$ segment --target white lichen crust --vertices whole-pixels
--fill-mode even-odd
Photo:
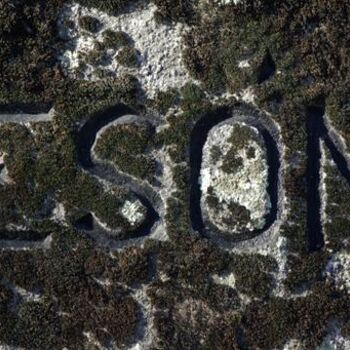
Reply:
[[[261,229],[264,225],[271,206],[270,199],[267,189],[268,183],[268,167],[264,142],[256,128],[241,122],[225,122],[210,130],[203,152],[202,165],[200,180],[202,195],[201,204],[211,223],[221,230],[234,234]],[[238,135],[240,140],[234,139]],[[239,135],[243,135],[242,140]]]
[[[170,88],[181,87],[191,79],[183,63],[182,56],[182,38],[186,28],[183,24],[169,25],[156,22],[155,18],[156,6],[151,3],[141,5],[133,11],[117,16],[110,16],[103,12],[92,8],[87,8],[74,3],[66,6],[59,22],[60,34],[68,43],[59,58],[63,69],[70,77],[95,81],[101,79],[101,72],[112,77],[128,74],[134,75],[139,81],[147,96],[152,97],[158,91],[165,91]],[[129,36],[131,44],[137,51],[139,64],[135,67],[126,67],[119,63],[117,57],[122,48],[109,48],[103,52],[104,59],[99,64],[91,64],[88,58],[93,54],[95,47],[103,43],[103,33],[107,30],[112,30],[116,32],[123,32]],[[84,16],[91,16],[97,18],[101,24],[101,28],[95,33],[88,32],[79,27],[79,19]],[[68,22],[72,24],[70,28],[65,24]]]
[[[132,226],[136,226],[140,224],[144,220],[145,216],[145,209],[141,202],[138,200],[132,201],[126,200],[121,210],[121,212],[123,215],[129,222]]]

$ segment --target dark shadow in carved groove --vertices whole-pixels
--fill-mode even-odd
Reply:
[[[315,251],[321,249],[324,245],[324,238],[321,220],[321,201],[319,187],[320,189],[321,159],[320,140],[323,140],[331,155],[340,173],[346,180],[350,187],[350,171],[346,160],[333,141],[330,136],[324,121],[325,110],[324,106],[315,106],[307,108],[307,116],[306,120],[307,134],[307,150],[308,162],[306,178],[307,182],[307,233],[309,248],[310,251]]]
[[[91,213],[88,213],[74,222],[74,227],[75,225],[76,229],[83,231],[90,231],[94,229],[94,226],[93,217]]]
[[[232,241],[240,241],[255,237],[260,234],[269,229],[276,219],[278,212],[278,191],[280,162],[279,151],[276,143],[273,137],[270,133],[259,121],[259,115],[254,111],[249,108],[240,107],[234,110],[227,108],[222,108],[214,112],[208,113],[197,122],[192,132],[190,146],[190,162],[191,172],[190,179],[191,183],[190,200],[190,217],[193,229],[208,237],[213,236],[223,238]],[[214,224],[207,228],[203,220],[201,205],[201,190],[198,181],[200,175],[203,151],[204,146],[210,130],[218,124],[226,120],[233,118],[235,110],[241,115],[252,116],[256,116],[256,123],[254,126],[258,128],[264,140],[267,151],[267,163],[269,167],[268,180],[268,186],[267,190],[270,196],[271,202],[271,208],[269,213],[266,217],[266,222],[263,228],[252,232],[246,232],[235,235],[228,232],[224,232],[214,228]]]
[[[276,66],[274,61],[270,53],[268,52],[267,52],[259,69],[257,80],[257,83],[260,84],[268,80],[274,75],[276,70]]]
[[[307,206],[307,236],[310,250],[313,251],[323,247],[324,243],[321,221],[321,215],[320,211],[321,205],[321,201],[319,188],[320,184],[320,174],[321,166],[320,162],[321,158],[320,139],[321,135],[325,134],[323,119],[324,109],[317,107],[311,107],[307,109],[306,123],[307,137],[307,155],[308,159],[307,161],[306,178],[307,190],[306,194]]]
[[[93,115],[80,129],[76,137],[76,142],[78,161],[81,166],[90,173],[93,173],[96,167],[91,158],[91,152],[97,133],[104,127],[116,120],[128,114],[133,115],[137,114],[134,110],[124,105],[120,104],[101,111]],[[130,233],[130,237],[121,238],[120,240],[145,236],[149,235],[155,223],[159,220],[159,216],[148,198],[147,198],[136,191],[132,191],[135,196],[147,210],[146,218],[142,224],[137,229]],[[108,172],[113,174],[115,171],[108,165],[104,165],[103,170],[107,173]],[[110,173],[108,178],[110,179]]]
[[[45,113],[45,114],[49,113],[53,106],[53,103],[46,103],[42,102],[44,103],[18,103],[4,104],[0,104],[0,114],[19,114],[23,113],[28,114],[40,114]]]
[[[26,242],[37,242],[42,241],[51,233],[43,232],[39,232],[31,230],[20,230],[16,231],[2,230],[4,231],[0,231],[0,240],[9,241],[16,241],[25,243]]]

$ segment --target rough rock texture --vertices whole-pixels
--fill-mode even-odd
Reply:
[[[307,193],[308,131],[304,126],[311,109],[326,110],[337,133],[342,135],[349,151],[350,137],[349,91],[350,84],[349,55],[350,8],[345,0],[282,1],[260,0],[75,0],[79,6],[64,0],[36,1],[0,0],[0,87],[1,104],[44,102],[55,107],[56,113],[51,118],[26,115],[1,115],[0,148],[6,154],[0,175],[0,224],[2,231],[0,262],[0,343],[29,350],[96,349],[184,349],[212,350],[259,349],[263,350],[350,349],[349,282],[350,202],[348,181],[338,181],[337,169],[323,159],[320,190],[324,245],[310,252]],[[206,225],[206,239],[193,230],[189,199],[191,192],[191,130],[202,117],[225,111],[232,112],[244,102],[245,122],[271,134],[279,151],[280,164],[276,220],[264,233],[233,236],[232,240],[216,234],[215,225]],[[244,146],[228,146],[222,128],[208,150],[210,163],[203,167],[203,180],[207,180],[208,193],[203,198],[204,218],[208,224],[208,211],[215,224],[231,231],[261,227],[269,206],[266,196],[264,146],[253,135]],[[109,108],[117,112],[120,103],[156,122],[155,147],[150,153],[158,162],[154,191],[140,180],[123,176],[113,179],[115,171],[107,172],[92,154],[96,171],[84,172],[76,156],[85,152],[74,139],[85,122]],[[150,199],[160,218],[146,235],[129,239],[129,225],[122,213],[137,225],[136,198],[114,196],[108,190],[121,183]],[[111,230],[113,224],[122,226],[122,233],[90,228],[92,213]],[[120,76],[126,73],[136,77],[151,101],[145,99],[134,79]],[[59,12],[61,36],[67,40],[66,47],[56,34]],[[110,13],[128,13],[114,17],[93,10],[94,6]],[[79,26],[79,19],[89,15],[95,18]],[[45,121],[37,126],[23,125],[23,121]],[[181,88],[183,83],[192,79],[201,82]],[[56,54],[60,54],[64,77],[58,66]],[[274,191],[270,191],[272,206],[270,214],[274,214]],[[45,239],[41,242],[23,242],[17,239]],[[191,75],[182,67],[181,54]],[[272,177],[275,166],[269,157]],[[164,90],[164,94],[153,94],[158,89]],[[7,125],[8,120],[22,125]],[[128,8],[137,2],[140,7]],[[136,155],[145,155],[142,148]],[[187,28],[176,22],[189,24]]]
[[[182,36],[186,28],[182,24],[170,25],[156,23],[154,15],[157,7],[152,3],[143,5],[132,12],[114,17],[94,9],[88,9],[76,4],[66,6],[60,21],[61,36],[67,40],[66,49],[60,57],[61,64],[66,73],[74,77],[86,80],[98,80],[105,76],[116,76],[127,73],[134,75],[138,78],[147,95],[153,97],[157,90],[165,91],[174,87],[180,87],[191,79],[182,62]],[[130,37],[130,43],[139,53],[139,66],[131,69],[118,63],[117,57],[122,48],[103,50],[94,65],[89,58],[96,53],[96,46],[103,42],[103,32],[106,30],[123,31]],[[84,31],[78,26],[79,18],[88,15],[98,18],[103,27],[95,34]],[[73,25],[69,28],[65,25],[68,21]]]
[[[201,175],[201,187],[203,195],[201,204],[208,206],[208,199],[215,202],[207,208],[210,220],[220,229],[236,233],[242,230],[252,231],[263,227],[270,207],[270,200],[267,191],[267,185],[268,169],[263,141],[258,136],[258,130],[241,123],[229,124],[225,123],[211,130],[204,148]],[[243,128],[250,134],[243,143],[231,139],[236,128]],[[239,212],[248,217],[242,219],[235,209],[230,209],[232,204],[240,207]]]

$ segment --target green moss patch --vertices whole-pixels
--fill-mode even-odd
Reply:
[[[103,43],[106,48],[111,48],[115,49],[120,48],[120,47],[129,45],[130,41],[129,37],[128,36],[125,32],[119,31],[115,31],[108,29],[102,33],[103,39]]]
[[[115,15],[122,12],[127,10],[129,6],[134,4],[138,2],[138,0],[112,0],[108,1],[90,0],[79,0],[76,2],[83,6],[90,8],[95,8],[101,11],[109,13],[111,15]]]
[[[118,167],[122,171],[141,179],[146,179],[152,183],[156,166],[155,161],[152,156],[147,154],[151,149],[153,145],[152,141],[153,133],[149,125],[123,124],[112,126],[105,131],[98,140],[95,147],[95,152],[99,158],[110,161]]]
[[[80,27],[82,29],[92,33],[96,33],[102,28],[102,24],[101,23],[97,18],[90,16],[84,16],[80,17],[78,22]]]
[[[129,47],[123,47],[118,53],[116,58],[118,63],[124,66],[129,67],[137,67],[139,63],[139,55],[137,50],[133,48]]]

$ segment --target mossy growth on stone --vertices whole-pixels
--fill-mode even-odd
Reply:
[[[207,193],[207,195],[206,200],[208,205],[210,209],[215,210],[219,210],[220,205],[218,197],[215,194],[213,187],[209,187]]]
[[[107,53],[103,46],[100,42],[96,41],[94,44],[94,46],[93,50],[87,52],[82,54],[83,63],[89,64],[95,67],[98,66],[107,64],[110,57],[108,57]]]
[[[20,8],[19,10],[19,5],[16,1],[8,0],[2,0],[0,3],[1,7],[0,16],[0,33],[7,33],[11,31],[15,25],[19,18]]]
[[[106,12],[111,15],[116,15],[122,12],[127,10],[128,6],[129,6],[138,2],[140,0],[110,0],[106,1],[96,0],[77,0],[77,3],[81,4],[83,6],[90,8],[95,8],[101,11]]]
[[[88,16],[81,16],[78,21],[80,28],[87,31],[92,33],[96,33],[102,28],[102,24],[101,23],[96,17]]]
[[[29,2],[2,0],[0,4],[0,33],[1,41],[0,64],[3,78],[0,82],[0,103],[15,102],[23,103],[48,102],[52,103],[52,97],[57,93],[58,85],[63,81],[63,75],[58,68],[57,55],[60,43],[57,33],[57,20],[62,7],[62,2],[56,0],[39,3],[35,1]]]
[[[237,151],[246,147],[252,139],[256,139],[256,136],[253,131],[252,128],[247,126],[243,124],[235,123],[230,136],[227,141],[232,145],[233,149]]]
[[[153,146],[153,133],[152,128],[148,125],[141,125],[130,123],[126,123],[112,126],[105,131],[103,133],[96,143],[94,150],[98,158],[112,162],[118,169],[133,176],[150,181],[152,181],[155,174],[156,163],[152,156],[148,154]]]
[[[222,218],[223,224],[224,224],[229,227],[237,226],[236,227],[236,229],[240,231],[246,229],[251,220],[251,214],[249,210],[245,207],[239,204],[234,202],[229,202],[228,207],[229,216],[224,217]]]
[[[326,113],[329,118],[331,124],[341,135],[346,141],[347,152],[350,150],[350,102],[350,90],[349,86],[340,86],[338,89],[332,92],[326,101]]]
[[[349,241],[350,235],[350,219],[348,214],[350,211],[350,197],[349,186],[346,180],[339,171],[336,165],[332,160],[331,155],[328,148],[324,148],[324,153],[323,170],[325,174],[324,183],[325,189],[327,196],[327,200],[324,206],[324,231],[327,238],[327,247],[335,251],[340,251],[345,242]],[[348,251],[347,245],[344,250]]]
[[[138,51],[134,48],[130,47],[123,47],[118,53],[116,57],[117,62],[123,66],[133,68],[137,67],[139,64],[139,55]]]
[[[111,286],[102,286],[93,279],[112,278],[114,269],[122,270],[124,284],[130,284],[135,280],[141,280],[147,257],[142,250],[130,249],[111,258],[109,252],[95,249],[90,239],[76,231],[59,228],[52,235],[51,249],[44,251],[40,249],[32,251],[8,251],[1,261],[2,273],[10,288],[0,286],[0,306],[1,310],[0,339],[8,345],[34,350],[72,348],[80,350],[89,348],[90,343],[83,333],[90,332],[92,340],[97,340],[105,348],[112,342],[119,347],[131,344],[135,335],[140,313],[139,306],[126,289],[117,286],[118,282]],[[16,312],[10,307],[14,297],[11,290],[14,286],[23,288],[29,292],[36,291],[40,297],[36,300],[17,299]],[[115,278],[119,281],[116,273]]]
[[[94,66],[98,66],[103,62],[104,54],[104,53],[105,52],[94,49],[96,50],[94,50],[90,52],[85,55],[85,62],[90,65]]]
[[[203,150],[201,168],[201,189],[203,197],[201,201],[202,211],[207,205],[205,221],[215,226],[226,238],[244,236],[250,232],[257,231],[263,228],[265,224],[265,218],[269,210],[269,195],[267,191],[267,181],[268,171],[264,146],[257,133],[256,129],[241,122],[230,122],[226,121],[211,129],[208,134]],[[255,157],[257,153],[260,157]]]
[[[177,104],[179,100],[179,92],[175,89],[171,89],[167,91],[158,91],[154,99],[150,101],[150,107],[155,109],[161,113],[166,114],[169,109]]]
[[[113,147],[120,152],[130,153],[136,155],[141,153],[151,145],[151,140],[150,140],[152,133],[150,127],[147,125],[140,125],[133,123],[120,123],[112,126],[106,130],[98,141],[96,145],[96,150],[97,154],[103,158],[107,157],[113,152]]]
[[[244,159],[238,154],[242,149],[246,149],[246,155],[247,159],[251,159],[255,158],[256,151],[254,147],[250,145],[250,143],[256,141],[260,143],[260,141],[257,136],[250,127],[242,124],[237,123],[232,130],[231,134],[227,141],[230,145],[229,149],[223,158],[221,169],[228,174],[233,174],[237,172],[244,164]]]
[[[221,169],[226,173],[231,174],[237,172],[239,168],[243,166],[243,158],[239,156],[238,157],[236,151],[233,146],[225,155],[223,159],[223,161]]]
[[[102,34],[103,40],[103,44],[106,48],[111,49],[117,49],[124,46],[128,46],[130,44],[130,40],[128,36],[125,32],[119,31],[114,31],[110,29],[106,29]]]
[[[157,6],[157,10],[155,14],[156,18],[159,22],[183,22],[188,23],[193,22],[196,16],[195,7],[199,0],[151,0]]]
[[[235,231],[244,232],[247,228],[248,224],[251,223],[251,214],[249,210],[245,207],[239,204],[234,202],[230,202],[226,204],[220,202],[212,187],[209,187],[205,200],[211,212],[211,217],[221,217],[221,224],[228,228],[235,228]]]
[[[120,239],[124,239],[127,237],[131,237],[137,227],[131,224],[121,211],[127,199],[131,199],[128,191],[120,187],[114,187],[106,191],[98,181],[92,177],[86,174],[81,172],[75,178],[71,179],[71,183],[64,190],[60,197],[60,199],[68,212],[76,212],[77,210],[94,213],[100,222],[105,224],[110,229],[115,230],[114,236]]]
[[[112,71],[108,69],[98,67],[94,72],[94,75],[100,79],[104,79],[111,78],[113,75],[113,71]]]
[[[256,154],[256,152],[255,148],[250,146],[249,148],[248,146],[247,153],[247,158],[249,159],[251,159],[255,158]]]
[[[138,91],[138,87],[136,78],[130,75],[125,74],[117,78],[110,78],[100,82],[82,82],[74,80],[69,81],[69,88],[67,87],[56,97],[55,110],[66,117],[56,120],[63,127],[67,128],[67,124],[70,128],[75,121],[83,120],[94,113],[119,103],[123,103],[133,107],[137,106],[136,95]]]
[[[277,271],[278,267],[276,260],[274,258],[257,254],[234,254],[230,256],[230,269],[232,269],[235,279],[236,287],[238,291],[251,297],[260,298],[268,298],[272,291],[274,284],[274,280],[273,273]]]
[[[222,156],[222,152],[221,148],[217,145],[213,145],[210,150],[210,158],[213,163],[217,163]]]
[[[186,164],[176,169],[176,179],[181,191],[169,199],[168,216],[172,233],[184,233],[180,240],[176,234],[171,235],[170,242],[159,243],[160,248],[155,254],[158,275],[147,289],[154,311],[154,326],[160,341],[154,347],[172,349],[262,349],[283,348],[290,339],[300,340],[300,348],[315,349],[329,333],[329,324],[336,319],[345,336],[349,337],[349,295],[326,281],[323,274],[330,255],[307,253],[305,241],[305,159],[300,155],[305,149],[303,106],[318,95],[329,96],[327,113],[334,127],[348,140],[348,99],[346,89],[349,83],[348,7],[346,1],[332,0],[290,1],[287,6],[281,2],[262,0],[258,1],[241,1],[239,6],[227,5],[217,8],[218,18],[212,13],[212,22],[203,24],[192,38],[195,42],[185,60],[194,75],[212,89],[228,88],[232,91],[254,84],[258,107],[277,113],[271,116],[280,126],[282,140],[286,147],[286,159],[296,159],[299,168],[287,167],[284,184],[289,206],[285,225],[280,229],[289,251],[285,284],[287,291],[298,292],[308,287],[307,294],[284,298],[275,297],[273,291],[276,270],[255,256],[234,256],[228,269],[235,277],[235,287],[214,285],[211,277],[227,268],[228,252],[224,249],[209,247],[208,241],[202,237],[195,242],[184,243],[189,231],[185,176]],[[56,64],[58,40],[56,27],[62,1],[28,2],[18,7],[19,1],[0,0],[1,66],[4,79],[0,81],[0,103],[15,101],[53,101],[57,112],[51,133],[15,131],[12,135],[1,127],[2,144],[8,151],[6,166],[17,181],[14,185],[0,186],[1,224],[10,222],[19,213],[28,217],[36,213],[46,194],[59,193],[61,200],[81,185],[75,177],[74,125],[89,117],[90,113],[123,101],[131,105],[135,103],[135,86],[129,78],[116,81],[109,79],[102,84],[73,81],[63,78]],[[120,285],[147,281],[147,260],[141,250],[125,250],[111,259],[109,249],[105,252],[94,248],[80,232],[72,232],[70,240],[59,229],[53,231],[52,247],[44,252],[32,251],[7,253],[2,249],[1,276],[11,284],[31,290],[33,286],[39,286],[43,296],[41,302],[18,304],[18,315],[9,309],[15,299],[10,287],[0,286],[1,321],[0,328],[1,343],[32,350],[72,348],[82,350],[94,345],[85,343],[87,331],[106,348],[113,341],[122,349],[134,335],[137,318],[137,304]],[[162,136],[164,143],[172,148],[172,160],[185,164],[189,133],[200,111],[209,109],[194,88],[188,88],[181,103],[184,115],[169,117],[169,127]],[[326,227],[330,241],[325,249],[343,249],[348,237],[348,220],[339,216],[348,213],[347,187],[338,184],[332,170],[329,177],[329,201],[340,205],[326,208],[327,215],[334,217],[332,227]],[[77,0],[83,5],[115,13],[134,1],[115,1]],[[174,21],[180,12],[174,11],[179,2],[166,1],[157,8]],[[85,186],[76,196],[95,201],[103,212],[107,211],[102,202],[109,202],[102,196],[97,200],[93,189],[87,197],[83,197]],[[93,279],[101,281],[110,276],[114,288],[104,288]],[[249,303],[240,308],[237,292]],[[30,134],[41,136],[32,141]],[[165,103],[164,111],[171,104]]]

